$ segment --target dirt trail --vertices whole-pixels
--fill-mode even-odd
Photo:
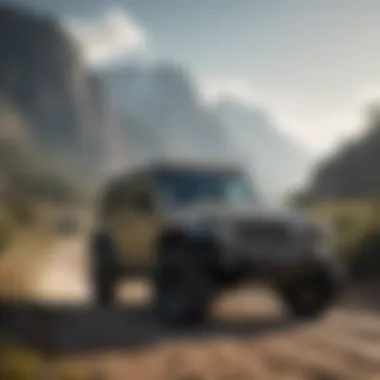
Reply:
[[[293,325],[287,322],[276,312],[274,307],[255,305],[237,318],[239,308],[232,298],[227,303],[233,304],[234,312],[230,313],[226,310],[203,327],[185,331],[174,331],[166,330],[154,322],[146,311],[126,309],[106,314],[98,314],[89,310],[85,313],[61,315],[60,321],[56,320],[55,331],[60,331],[61,359],[55,364],[59,367],[70,364],[90,375],[95,371],[106,379],[124,379],[127,373],[129,378],[152,379],[260,379],[350,379],[355,380],[380,378],[380,315],[355,311],[335,310],[323,320],[305,325]],[[252,293],[252,302],[259,301],[260,297]]]
[[[339,305],[321,320],[307,324],[295,324],[285,319],[275,298],[263,290],[246,289],[226,295],[216,306],[214,316],[206,325],[189,330],[173,330],[165,328],[156,322],[144,302],[149,292],[144,284],[124,284],[120,289],[120,300],[124,306],[111,311],[102,311],[89,307],[88,301],[90,293],[86,276],[86,241],[81,237],[57,238],[49,251],[39,263],[33,263],[34,270],[28,278],[33,301],[39,300],[43,303],[28,308],[30,318],[12,319],[12,328],[27,341],[59,359],[54,362],[55,374],[64,372],[81,373],[101,379],[160,379],[164,380],[259,379],[295,379],[330,380],[341,379],[364,380],[380,379],[380,314],[375,308],[369,309],[362,303],[359,308],[352,302],[364,295],[373,301],[376,297],[370,297],[368,289],[348,296],[346,301]]]
[[[70,238],[65,238],[57,239],[49,254],[45,256],[45,260],[42,261],[40,267],[33,280],[31,292],[34,298],[43,302],[61,302],[65,301],[74,302],[85,302],[89,295],[89,290],[86,272],[87,261],[84,253],[86,248],[86,240],[82,237],[74,237]]]
[[[40,268],[45,259],[55,246],[56,242],[51,235],[41,231],[39,228],[31,228],[20,233],[18,239],[6,252],[2,252],[0,258],[0,298],[22,299],[26,299],[30,298],[33,292],[31,292],[31,286],[39,275]]]

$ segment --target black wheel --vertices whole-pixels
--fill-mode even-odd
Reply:
[[[95,304],[102,307],[106,307],[114,305],[115,301],[115,295],[116,285],[118,278],[118,263],[116,258],[116,254],[112,240],[110,236],[104,233],[98,233],[94,238],[91,255],[91,282]]]
[[[177,245],[174,246],[164,247],[160,255],[162,261],[158,262],[155,278],[155,287],[156,291],[155,308],[158,318],[164,323],[171,326],[198,324],[204,321],[208,314],[213,294],[213,288],[211,282],[207,277],[203,269],[194,262],[194,258],[188,250],[185,244]]]
[[[115,305],[115,300],[116,278],[113,276],[111,276],[107,273],[99,273],[96,275],[94,275],[92,280],[94,296],[95,304],[101,307],[109,307]]]
[[[299,279],[281,291],[281,294],[287,308],[291,315],[297,318],[306,319],[319,318],[332,304],[336,290],[327,275],[316,275],[305,278]]]

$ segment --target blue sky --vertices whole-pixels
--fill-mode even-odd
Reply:
[[[107,66],[136,56],[149,60],[173,60],[187,67],[196,79],[201,93],[208,102],[231,94],[242,101],[255,104],[268,110],[281,128],[291,134],[306,147],[318,154],[323,154],[333,148],[344,138],[358,131],[362,116],[363,104],[370,99],[377,98],[380,93],[380,51],[377,46],[380,33],[380,0],[160,0],[19,0],[18,2],[58,15],[81,44],[89,64]]]

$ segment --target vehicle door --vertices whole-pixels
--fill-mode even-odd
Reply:
[[[155,238],[158,228],[158,222],[156,212],[156,206],[154,197],[152,191],[152,187],[149,181],[141,179],[128,189],[128,206],[124,212],[121,235],[123,250],[125,257],[131,265],[142,265],[149,264],[153,254]]]

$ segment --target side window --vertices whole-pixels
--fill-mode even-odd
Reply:
[[[117,182],[110,184],[104,189],[100,199],[100,205],[101,212],[103,216],[117,214],[124,211],[128,206],[128,187],[123,183]]]
[[[139,213],[146,214],[150,214],[154,213],[155,209],[154,201],[151,193],[147,190],[136,189],[131,196],[130,202],[131,208],[135,211]]]
[[[345,216],[340,216],[335,219],[335,226],[338,231],[342,233],[346,233],[350,231],[354,225],[354,221],[350,217],[343,215]]]
[[[107,213],[116,215],[117,214],[121,215],[132,211],[145,214],[154,212],[154,199],[149,181],[143,178],[134,177],[126,181],[120,181],[113,183],[110,187],[105,190],[105,195],[102,200],[103,208]]]

